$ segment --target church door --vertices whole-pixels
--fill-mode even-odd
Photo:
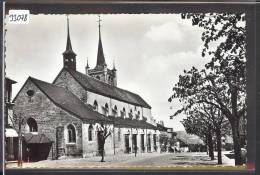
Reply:
[[[156,138],[156,134],[153,134],[153,139],[154,151],[157,151],[157,147],[156,142],[157,142]]]
[[[144,152],[145,152],[144,139],[144,134],[141,134],[141,151]]]
[[[131,148],[129,146],[129,134],[125,134],[125,151],[126,153],[130,153],[131,149],[130,151]]]
[[[133,148],[132,152],[135,152],[135,148],[137,150],[138,149],[137,146],[137,134],[133,134],[132,137]]]
[[[148,134],[148,141],[147,148],[147,152],[151,152],[151,134]]]
[[[101,153],[102,149],[102,145],[99,143],[101,143],[102,135],[101,137],[101,133],[99,130],[97,133],[97,141],[98,149],[97,147],[98,151],[97,154],[98,156],[101,155],[102,151]]]

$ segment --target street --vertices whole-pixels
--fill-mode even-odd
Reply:
[[[201,152],[195,153],[190,152],[186,153],[161,153],[163,154],[157,153],[147,153],[137,154],[137,157],[134,156],[134,154],[123,154],[111,155],[105,156],[105,162],[101,163],[100,161],[101,157],[77,158],[69,158],[58,160],[46,160],[37,162],[33,162],[29,163],[27,162],[23,163],[23,168],[131,168],[162,168],[181,167],[186,166],[184,167],[198,166],[206,168],[208,164],[209,165],[213,166],[217,165],[217,156],[215,152],[215,160],[210,160],[209,156],[205,152]],[[234,166],[234,159],[230,159],[226,157],[224,152],[222,157],[224,166]],[[17,168],[17,163],[9,163],[5,166],[8,168]]]

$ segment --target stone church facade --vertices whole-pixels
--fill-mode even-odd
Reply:
[[[106,125],[112,134],[106,139],[105,148],[105,154],[133,153],[136,149],[137,153],[150,152],[160,152],[159,139],[160,130],[156,125],[151,113],[151,106],[139,95],[117,87],[117,71],[114,65],[111,70],[107,66],[104,56],[99,24],[99,40],[96,66],[91,70],[87,63],[85,74],[81,73],[76,70],[76,55],[72,49],[68,23],[68,29],[66,49],[63,55],[63,67],[52,83],[42,81],[35,78],[29,77],[14,99],[14,117],[23,121],[21,126],[24,137],[24,151],[25,157],[36,158],[31,155],[33,155],[42,159],[53,158],[58,158],[62,156],[77,156],[86,157],[99,155],[100,148],[99,141],[100,125]],[[19,127],[17,122],[15,127]]]

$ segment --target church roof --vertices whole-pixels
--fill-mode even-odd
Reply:
[[[78,81],[80,85],[88,91],[89,91],[105,96],[121,101],[135,105],[145,107],[151,109],[151,106],[143,99],[137,94],[131,92],[114,86],[108,84],[98,80],[92,77],[81,73],[77,71],[75,71],[69,70],[65,69],[70,72],[70,74],[74,77],[76,81]]]
[[[17,82],[7,77],[5,77],[5,81],[11,84],[16,84]]]
[[[66,111],[83,120],[84,121],[92,121],[94,122],[99,121],[106,122],[110,122],[110,120],[106,118],[106,117],[95,111],[90,107],[86,105],[72,93],[64,88],[60,87],[56,85],[52,84],[30,77],[28,78],[48,97],[53,103]]]

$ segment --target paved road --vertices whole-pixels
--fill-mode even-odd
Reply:
[[[207,165],[217,165],[217,160],[211,160],[206,153],[175,153],[177,154],[169,153],[144,153],[140,154],[137,154],[137,157],[134,156],[134,154],[125,154],[108,156],[104,157],[106,162],[100,163],[100,157],[80,158],[75,158],[59,160],[46,160],[38,162],[28,163],[23,163],[23,168],[113,168],[150,167],[154,168],[174,166],[183,166],[198,165],[202,166]],[[223,165],[229,165],[234,166],[234,160],[230,159],[223,155]],[[8,164],[6,168],[16,168],[17,164],[13,163],[14,164]]]

